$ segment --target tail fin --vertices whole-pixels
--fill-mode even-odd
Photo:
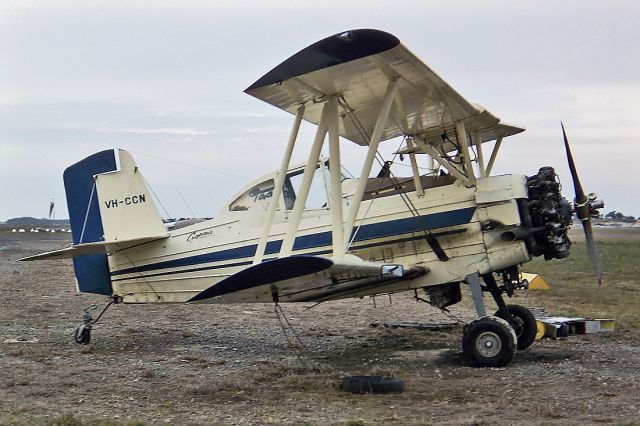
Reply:
[[[102,151],[92,155],[66,169],[64,173],[64,180],[73,240],[73,244],[78,244],[103,241],[114,241],[166,234],[166,230],[142,176],[128,151],[118,149]],[[112,291],[108,263],[106,254],[74,256],[74,267],[79,291],[111,295]]]
[[[126,240],[166,234],[166,229],[153,201],[151,194],[145,183],[142,175],[130,154],[123,150],[115,150],[119,155],[119,171],[111,173],[98,174],[95,181],[104,233],[104,241],[110,241]]]

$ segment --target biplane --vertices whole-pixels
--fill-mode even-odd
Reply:
[[[537,256],[555,260],[568,256],[571,243],[567,234],[574,212],[582,223],[598,282],[601,276],[589,220],[604,203],[582,190],[564,129],[564,142],[576,193],[573,204],[561,196],[559,180],[553,168],[543,167],[534,175],[491,175],[502,141],[525,130],[520,126],[505,123],[481,105],[470,103],[389,33],[363,28],[335,34],[301,50],[258,79],[244,92],[293,115],[293,124],[280,168],[248,183],[211,219],[168,228],[159,214],[146,181],[129,152],[119,149],[100,151],[66,168],[64,178],[73,239],[71,247],[30,257],[22,260],[72,258],[79,291],[108,295],[113,303],[251,303],[319,302],[409,291],[441,309],[462,301],[461,284],[468,285],[478,318],[465,326],[463,333],[463,357],[473,366],[503,366],[510,362],[515,352],[531,346],[536,332],[535,319],[525,307],[505,303],[504,295],[511,296],[519,284],[518,266]],[[393,173],[392,161],[382,161],[378,152],[379,143],[392,139],[403,141],[395,156],[409,159],[411,173],[404,177]],[[305,163],[290,164],[302,119],[318,126]],[[357,178],[347,173],[341,165],[340,143],[354,143],[362,146],[364,162]],[[76,331],[76,341],[88,344],[93,320],[90,314]],[[487,313],[482,294],[490,293],[499,308],[494,315]],[[329,152],[328,159],[321,155],[325,142]]]

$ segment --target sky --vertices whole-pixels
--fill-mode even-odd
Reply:
[[[391,33],[470,101],[481,104],[503,120],[526,127],[528,131],[505,140],[493,172],[535,174],[540,166],[551,165],[558,170],[566,198],[572,198],[572,187],[563,149],[560,121],[564,121],[584,188],[606,200],[605,212],[616,210],[635,217],[640,215],[637,163],[640,158],[640,32],[640,3],[635,1],[427,1],[423,0],[353,1],[239,1],[14,1],[0,0],[0,221],[19,216],[47,217],[50,200],[56,200],[56,218],[68,218],[62,178],[63,169],[95,152],[115,147],[130,150],[150,185],[161,201],[161,214],[166,217],[212,217],[249,179],[278,168],[294,117],[243,93],[245,88],[289,56],[322,38],[353,28],[375,28]],[[367,150],[343,140],[343,163],[357,174]],[[315,126],[304,124],[293,159],[306,160]],[[397,140],[381,144],[382,155],[389,156],[398,146]]]

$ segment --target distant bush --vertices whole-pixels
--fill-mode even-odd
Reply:
[[[32,217],[18,217],[9,219],[5,223],[5,225],[10,226],[21,226],[23,227],[27,226],[48,227],[60,227],[58,226],[69,227],[69,219],[40,219]]]
[[[633,216],[625,216],[623,213],[615,211],[611,211],[605,215],[605,219],[618,221],[632,223],[636,221],[636,218]]]

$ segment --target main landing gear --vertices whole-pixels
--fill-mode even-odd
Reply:
[[[74,340],[76,343],[86,345],[90,343],[91,339],[91,333],[93,325],[95,325],[106,311],[112,304],[116,304],[121,302],[122,298],[118,296],[111,296],[109,302],[100,313],[94,320],[91,314],[89,307],[84,309],[83,318],[83,323],[78,326],[74,331]],[[95,309],[97,307],[93,306],[91,310]]]
[[[480,284],[480,277],[477,273],[469,275],[466,280],[470,287],[472,295],[479,318],[467,325],[463,333],[463,359],[467,365],[479,367],[501,367],[509,363],[515,354],[516,349],[523,350],[527,348],[534,342],[536,333],[536,320],[528,309],[518,305],[507,305],[504,300],[503,293],[511,296],[518,284],[516,269],[502,272],[504,285],[498,286],[493,274],[486,274],[482,276],[484,286]],[[490,292],[498,306],[497,312],[491,316],[487,316],[483,300],[483,292]]]
[[[463,358],[466,364],[477,367],[501,367],[509,363],[515,354],[516,350],[516,335],[514,330],[507,321],[495,316],[485,316],[473,321],[465,327],[463,335]]]

